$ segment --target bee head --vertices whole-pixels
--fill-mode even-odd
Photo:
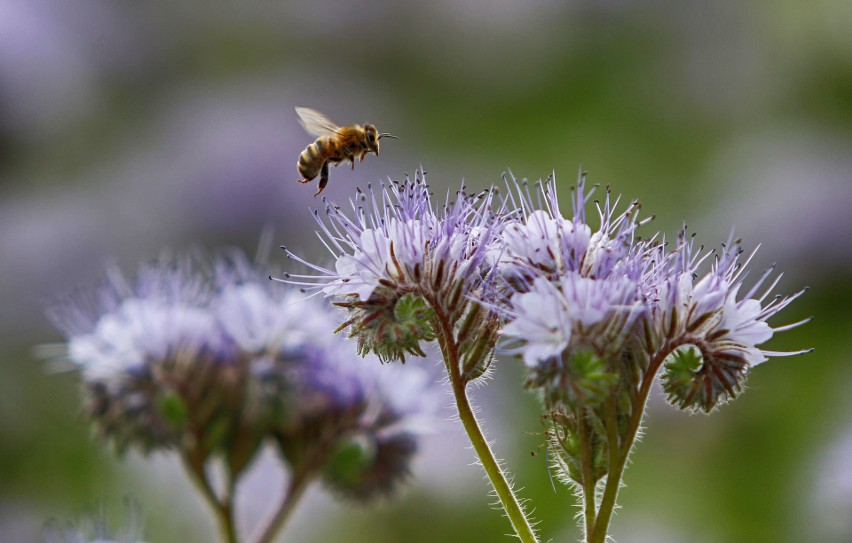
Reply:
[[[371,124],[366,124],[364,128],[365,132],[364,137],[364,143],[366,150],[374,152],[378,157],[379,153],[379,142],[380,136],[375,126]]]

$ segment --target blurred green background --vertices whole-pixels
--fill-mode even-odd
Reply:
[[[782,293],[812,287],[775,325],[815,315],[814,323],[772,339],[769,349],[817,348],[809,356],[774,360],[753,370],[745,395],[711,416],[689,416],[665,405],[658,391],[649,408],[645,435],[627,472],[612,533],[620,542],[852,542],[852,333],[852,33],[852,3],[830,1],[686,2],[451,0],[409,4],[384,0],[356,2],[171,2],[3,0],[0,11],[0,542],[36,541],[47,518],[72,519],[104,504],[109,519],[121,521],[121,498],[129,493],[143,503],[149,542],[211,542],[213,522],[174,462],[166,457],[116,459],[94,442],[78,413],[77,375],[53,373],[33,355],[33,346],[62,340],[42,314],[43,301],[98,279],[110,258],[129,271],[167,247],[255,245],[264,226],[274,226],[276,240],[317,259],[321,254],[309,212],[315,187],[295,184],[297,155],[312,140],[299,128],[293,106],[313,107],[342,123],[370,121],[400,137],[358,167],[333,169],[327,197],[343,203],[356,187],[423,166],[437,191],[498,183],[504,170],[535,180],[555,171],[565,197],[580,167],[627,198],[639,197],[656,228],[672,236],[684,221],[709,248],[724,240],[733,227],[749,249],[761,244],[753,274],[775,261],[783,272]],[[507,542],[508,523],[495,509],[459,427],[449,421],[427,443],[412,484],[399,502],[358,510],[337,504],[316,489],[301,506],[287,534],[292,542]],[[485,427],[534,508],[544,541],[576,541],[575,504],[567,488],[551,488],[534,401],[519,390],[519,363],[502,359],[494,379],[474,393]],[[265,458],[243,487],[240,514],[244,530],[262,520],[285,479]]]

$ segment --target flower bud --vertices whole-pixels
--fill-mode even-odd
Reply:
[[[700,349],[693,345],[683,345],[673,352],[665,359],[662,382],[669,403],[681,409],[709,412],[717,405],[735,397],[741,389],[747,373],[748,364],[744,358],[722,353],[702,353]]]
[[[405,433],[394,433],[388,434],[363,432],[352,436],[340,443],[323,473],[323,482],[337,494],[348,501],[367,502],[380,498],[392,497],[399,485],[410,475],[410,462],[417,449],[417,440],[415,436]]]
[[[559,409],[551,412],[544,420],[552,469],[553,468],[562,483],[584,485],[582,464],[585,454],[589,457],[592,477],[596,482],[608,473],[609,461],[606,431],[600,420],[590,410],[580,410],[584,417],[582,428],[574,413]],[[589,448],[586,452],[581,451],[582,446]],[[580,432],[586,434],[581,437]]]
[[[554,357],[531,368],[525,386],[541,393],[545,406],[550,407],[590,407],[598,405],[606,398],[618,380],[618,376],[608,370],[605,361],[590,350],[582,350],[570,354],[566,353],[559,357]]]
[[[422,357],[426,356],[420,345],[421,341],[429,342],[436,339],[432,324],[434,312],[423,298],[413,293],[408,293],[399,297],[389,288],[382,287],[375,290],[368,301],[339,302],[337,305],[349,310],[350,318],[339,329],[349,327],[349,336],[357,341],[358,351],[361,357],[373,352],[383,362],[398,361],[404,363],[406,354]]]
[[[465,314],[456,333],[458,339],[461,356],[461,368],[463,379],[468,383],[486,374],[491,367],[495,354],[495,349],[499,336],[500,321],[496,314],[476,302],[469,302]]]

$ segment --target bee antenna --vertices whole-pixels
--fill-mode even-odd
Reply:
[[[378,139],[382,139],[380,138],[385,137],[396,139],[400,139],[398,137],[394,136],[389,133],[379,133],[378,135]]]

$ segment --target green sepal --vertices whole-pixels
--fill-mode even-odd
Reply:
[[[209,420],[203,431],[203,451],[208,452],[227,450],[226,442],[232,431],[233,423],[229,415],[213,417]]]
[[[180,395],[173,391],[167,391],[157,396],[157,409],[163,418],[173,429],[180,429],[185,427],[187,422],[187,407]]]
[[[461,356],[462,375],[466,383],[472,381],[482,376],[488,372],[494,359],[500,323],[498,318],[492,313],[482,308],[479,304],[473,303],[465,315],[457,333],[458,348]]]
[[[732,344],[716,352],[704,353],[695,345],[683,345],[672,352],[664,361],[664,371],[662,375],[662,383],[669,402],[680,409],[698,411],[709,413],[719,404],[736,397],[741,389],[748,370],[748,364],[745,356],[736,352],[738,345]]]
[[[542,394],[545,405],[549,407],[565,406],[572,408],[594,407],[601,404],[609,395],[612,389],[618,383],[618,375],[610,371],[604,358],[597,356],[591,349],[564,354],[560,358],[556,358],[545,364],[541,364],[531,371],[526,383],[527,387],[539,390]]]
[[[343,441],[336,447],[323,471],[325,480],[333,481],[339,486],[355,486],[360,483],[365,471],[370,468],[375,459],[375,452],[364,440],[354,439],[349,439]]]
[[[434,311],[423,298],[413,293],[407,293],[397,298],[392,297],[385,289],[379,289],[367,302],[354,302],[337,304],[349,310],[350,318],[338,329],[349,328],[349,337],[356,339],[359,355],[364,356],[370,353],[376,354],[382,362],[400,361],[404,364],[406,354],[425,358],[426,354],[420,346],[421,341],[432,341],[436,337],[433,325]]]
[[[547,428],[548,444],[552,460],[552,467],[557,470],[557,478],[567,484],[574,483],[583,486],[583,454],[581,449],[585,440],[588,447],[588,452],[591,463],[591,474],[595,483],[608,474],[609,462],[608,448],[605,429],[603,423],[593,411],[584,409],[579,411],[583,414],[585,424],[581,427],[577,420],[575,413],[570,413],[563,411],[553,411],[548,419]],[[585,438],[581,440],[580,431],[585,431]]]

